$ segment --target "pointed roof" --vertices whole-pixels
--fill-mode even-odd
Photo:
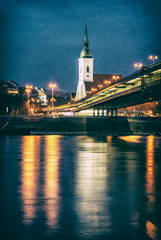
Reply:
[[[84,43],[84,47],[81,52],[80,57],[81,58],[92,58],[92,56],[91,52],[89,48],[88,33],[87,29],[87,25],[85,25],[85,30]]]

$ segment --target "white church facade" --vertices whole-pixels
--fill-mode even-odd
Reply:
[[[86,97],[86,89],[85,82],[93,82],[93,63],[94,59],[92,57],[91,50],[90,52],[89,45],[87,29],[87,24],[85,27],[85,28],[84,47],[81,52],[79,60],[79,78],[76,95],[76,99],[78,100],[82,98]]]
[[[92,56],[92,54],[89,48],[88,34],[87,30],[87,26],[86,24],[85,29],[84,46],[81,52],[79,60],[79,79],[76,92],[76,101],[78,101],[83,98],[87,97],[88,93],[91,93],[91,91],[98,91],[100,88],[105,87],[106,84],[110,82],[112,82],[111,83],[115,81],[114,76],[116,75],[108,74],[94,74],[93,71],[93,65],[94,59]],[[121,75],[117,75],[117,79],[121,79],[122,77]]]

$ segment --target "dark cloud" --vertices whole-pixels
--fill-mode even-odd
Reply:
[[[11,78],[22,85],[29,82],[39,86],[46,87],[51,78],[56,81],[61,89],[74,91],[76,87],[78,79],[78,64],[77,60],[83,45],[84,29],[84,25],[88,24],[90,47],[95,60],[94,67],[96,73],[119,73],[123,74],[133,72],[133,62],[142,60],[145,65],[149,64],[147,57],[152,53],[157,54],[161,56],[160,42],[161,42],[160,26],[161,18],[159,10],[161,9],[161,1],[152,0],[132,0],[105,0],[99,1],[93,0],[69,0],[47,0],[43,1],[33,0],[5,0],[1,0],[0,19],[0,46],[1,58],[0,67],[1,77],[5,80]]]

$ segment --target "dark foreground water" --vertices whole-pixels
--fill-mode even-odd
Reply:
[[[89,239],[107,239],[111,240],[116,239],[128,240],[133,239],[141,240],[150,239],[161,239],[161,139],[153,136],[143,137],[136,136],[120,137],[57,136],[0,136],[0,240],[33,240],[56,239],[71,240],[76,239],[80,240]]]

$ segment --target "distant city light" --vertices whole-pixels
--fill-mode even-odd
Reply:
[[[52,89],[52,100],[51,98],[52,104],[52,108],[53,110],[54,102],[54,88],[58,87],[57,86],[55,83],[51,83],[50,85],[49,83],[49,87],[53,88]]]

